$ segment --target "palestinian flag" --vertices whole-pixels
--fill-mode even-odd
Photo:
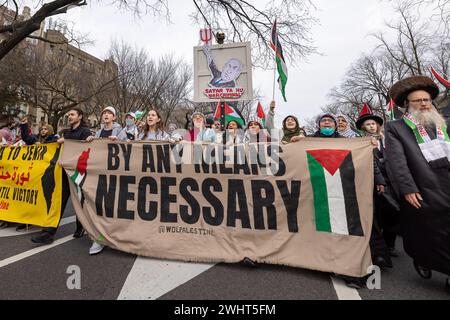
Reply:
[[[440,74],[439,74],[432,66],[431,71],[438,81],[448,90],[450,90],[450,82],[444,78],[444,76]]]
[[[391,99],[386,109],[387,112],[389,116],[390,120],[395,120],[394,107],[395,103],[394,103],[393,99]]]
[[[259,121],[263,126],[264,129],[266,126],[266,116],[264,112],[261,104],[259,100],[258,102],[257,109],[257,116],[259,120]]]
[[[277,23],[276,18],[272,27],[270,43],[271,48],[275,51],[276,55],[276,61],[278,73],[279,75],[278,82],[284,101],[286,102],[285,88],[286,86],[288,75],[287,67],[285,61],[281,44],[279,40],[277,29]]]
[[[356,194],[355,179],[355,171],[350,150],[312,150],[307,152],[307,157],[309,168],[311,182],[313,190],[316,228],[318,232],[325,232],[343,235],[360,236],[364,236],[360,218],[359,208]]]
[[[81,204],[82,207],[84,203],[84,196],[82,192],[82,187],[86,177],[87,162],[89,157],[90,149],[90,148],[87,150],[82,152],[82,153],[78,159],[76,169],[74,173],[70,178],[74,183],[76,187],[77,191],[78,198]]]
[[[225,102],[222,102],[224,104],[225,122],[227,123],[233,120],[234,120],[240,124],[241,126],[245,126],[245,122],[242,116],[239,111],[235,108],[229,105]],[[214,116],[215,120],[220,121],[221,117],[221,108],[220,106],[221,102],[220,102],[219,102],[216,108],[215,114]]]

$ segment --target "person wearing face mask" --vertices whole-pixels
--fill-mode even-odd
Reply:
[[[342,136],[338,133],[337,128],[337,121],[334,115],[330,113],[325,113],[318,116],[317,121],[317,126],[318,130],[311,136],[313,137],[330,138],[341,138]]]
[[[173,142],[177,142],[181,141],[184,133],[184,130],[180,129],[178,129],[178,126],[174,123],[170,123],[168,126],[168,133],[170,136],[170,141]]]
[[[127,141],[136,141],[139,135],[139,131],[137,126],[136,125],[136,117],[135,113],[129,111],[126,115],[125,120],[125,126],[124,131],[127,136]]]
[[[337,130],[338,124],[336,119],[334,115],[330,113],[325,113],[318,116],[317,121],[317,126],[318,130],[316,132],[312,137],[327,138],[343,138],[339,134]],[[363,286],[364,282],[364,278],[354,277],[336,274],[336,276],[343,279],[348,287],[359,289]],[[376,177],[380,177],[379,171],[374,160],[374,169]],[[379,183],[382,184],[382,182]]]

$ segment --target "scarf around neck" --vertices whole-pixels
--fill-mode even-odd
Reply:
[[[423,125],[418,122],[410,113],[405,113],[403,116],[403,120],[409,128],[413,131],[414,135],[423,155],[428,162],[434,161],[443,158],[447,158],[450,162],[450,138],[447,132],[447,125],[436,125],[436,139],[432,140]]]
[[[301,130],[300,127],[298,127],[292,131],[285,128],[283,129],[283,133],[284,135],[282,141],[284,141],[290,143],[292,137],[300,135]]]

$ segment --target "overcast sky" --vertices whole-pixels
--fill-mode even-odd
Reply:
[[[337,84],[351,64],[364,52],[372,52],[376,41],[368,34],[383,28],[384,21],[391,16],[392,9],[389,1],[373,0],[322,0],[313,2],[318,6],[315,15],[321,23],[313,29],[312,38],[322,55],[314,55],[309,58],[309,63],[300,63],[295,67],[288,65],[289,76],[286,91],[288,103],[283,102],[278,87],[276,92],[277,116],[276,122],[280,124],[282,119],[290,113],[299,117],[302,123],[305,118],[314,116],[320,112],[320,107],[327,103],[327,95],[331,88]],[[163,20],[158,21],[151,15],[138,20],[130,13],[120,12],[117,8],[102,6],[95,4],[71,10],[65,17],[76,23],[76,29],[87,34],[96,44],[84,49],[101,58],[105,58],[112,39],[124,40],[130,44],[145,48],[152,57],[158,57],[164,54],[174,53],[176,57],[180,57],[192,64],[193,47],[198,43],[198,27],[193,25],[189,15],[194,9],[193,1],[179,0],[169,0],[172,24],[168,24]],[[273,71],[254,70],[253,78],[254,88],[259,88],[264,98],[261,103],[267,109],[272,95]]]

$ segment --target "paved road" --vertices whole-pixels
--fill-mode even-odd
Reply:
[[[252,300],[270,300],[355,299],[370,300],[393,299],[421,299],[450,300],[450,295],[444,289],[445,275],[434,273],[432,280],[423,280],[415,273],[411,261],[404,252],[400,257],[394,259],[395,268],[382,272],[381,290],[364,289],[360,290],[349,289],[338,280],[325,273],[294,268],[259,264],[257,268],[249,268],[239,264],[206,264],[184,263],[144,258],[110,249],[106,249],[99,255],[89,256],[88,252],[91,242],[87,236],[77,240],[71,237],[75,227],[72,208],[69,204],[64,216],[65,224],[59,229],[55,243],[50,246],[37,246],[30,241],[31,234],[18,234],[12,229],[0,230],[0,299],[182,299],[205,300],[215,299]],[[67,282],[72,273],[67,274],[68,266],[78,266],[81,274],[81,289],[68,289]]]

